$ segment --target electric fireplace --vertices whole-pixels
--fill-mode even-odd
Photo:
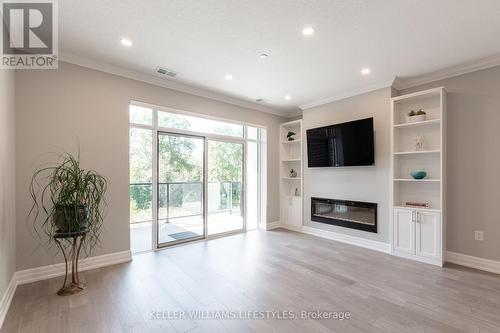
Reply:
[[[317,222],[349,228],[361,230],[370,232],[377,233],[377,204],[373,203],[334,199],[330,199],[311,197],[311,220]]]

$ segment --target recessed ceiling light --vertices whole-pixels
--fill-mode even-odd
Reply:
[[[132,46],[132,41],[128,39],[124,38],[122,38],[120,42],[121,42],[122,45],[128,47]]]
[[[265,59],[269,57],[269,54],[265,53],[262,53],[258,56],[262,59]]]
[[[366,75],[370,73],[370,69],[368,68],[364,68],[361,70],[361,74]]]
[[[291,96],[289,95],[287,95],[283,98],[285,98],[285,100],[291,100]]]
[[[305,36],[310,36],[314,34],[314,29],[311,27],[305,27],[304,29],[303,27],[302,34]]]
[[[230,74],[226,74],[225,77],[226,80],[232,80],[233,78],[234,77]]]

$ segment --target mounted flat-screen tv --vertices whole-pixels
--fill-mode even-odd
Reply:
[[[308,167],[336,167],[359,166],[369,166],[374,165],[374,136],[373,117],[359,120],[317,128],[307,130],[307,143]]]

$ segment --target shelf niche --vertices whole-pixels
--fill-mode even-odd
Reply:
[[[280,217],[281,223],[291,226],[297,227],[302,225],[302,220],[303,202],[302,198],[303,188],[303,159],[302,120],[294,120],[280,125],[279,137],[280,147],[280,195],[281,199],[280,204]],[[291,131],[296,133],[293,141],[287,141],[287,133]],[[297,172],[297,177],[290,177],[290,168]]]

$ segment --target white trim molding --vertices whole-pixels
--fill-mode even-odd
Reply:
[[[336,241],[369,249],[384,253],[391,254],[391,244],[378,241],[370,240],[358,237],[334,232],[311,227],[309,226],[303,226],[297,227],[286,225],[281,225],[281,227],[290,230],[307,234]]]
[[[305,110],[330,103],[340,100],[360,95],[381,89],[391,87],[393,84],[394,80],[390,79],[392,80],[387,80],[383,81],[367,86],[356,89],[341,92],[332,96],[313,101],[305,104],[299,105],[299,108],[304,111]]]
[[[438,70],[423,74],[410,77],[401,77],[397,76],[392,80],[387,80],[363,87],[338,93],[332,96],[313,101],[300,105],[299,108],[304,111],[308,109],[351,97],[352,97],[391,86],[397,90],[402,90],[453,77],[493,67],[500,65],[500,54],[496,54],[488,57],[483,58]],[[289,114],[297,114],[292,112]]]
[[[59,263],[57,264],[49,265],[35,268],[18,271],[15,273],[15,277],[17,285],[25,284],[43,280],[64,275],[65,273],[65,263]],[[98,268],[113,265],[132,261],[131,251],[127,250],[127,251],[118,252],[109,254],[82,259],[79,263],[79,271],[84,271]]]
[[[48,279],[55,277],[61,276],[65,274],[65,266],[63,262],[56,264],[18,271],[14,273],[4,294],[0,302],[0,330],[6,316],[17,287],[20,285]],[[126,250],[128,251],[117,252],[109,254],[82,259],[79,263],[79,271],[84,271],[132,261],[131,250]]]
[[[261,223],[260,228],[266,230],[270,230],[275,229],[281,227],[281,225],[280,221],[275,221],[273,222]]]
[[[235,96],[229,96],[219,92],[176,81],[162,78],[155,75],[125,68],[107,63],[97,61],[69,53],[60,53],[60,61],[139,81],[170,89],[235,105],[288,118],[292,118],[301,115],[301,111],[351,97],[388,87],[393,87],[398,90],[401,90],[445,79],[456,76],[489,68],[500,65],[500,54],[498,54],[423,74],[410,77],[396,77],[390,80],[385,80],[366,86],[354,89],[339,92],[332,96],[319,99],[301,105],[297,108],[293,109],[288,108],[286,109],[261,104]]]
[[[0,301],[0,329],[2,328],[4,320],[6,316],[11,303],[14,296],[17,285],[15,279],[15,275],[14,273]]]
[[[500,261],[497,261],[463,254],[449,251],[447,251],[446,256],[446,262],[477,269],[493,273],[500,274]]]
[[[131,79],[174,90],[193,95],[239,106],[254,110],[272,114],[282,117],[290,117],[298,111],[291,109],[286,109],[273,108],[269,106],[260,104],[240,98],[226,95],[225,94],[207,89],[192,86],[188,84],[159,77],[152,74],[140,72],[104,62],[101,62],[69,53],[60,53],[59,57],[60,61],[69,63],[83,67]]]
[[[475,60],[431,72],[424,74],[406,78],[398,77],[394,78],[393,87],[398,90],[401,90],[441,80],[477,71],[493,67],[500,65],[500,54],[496,54],[488,57]]]

